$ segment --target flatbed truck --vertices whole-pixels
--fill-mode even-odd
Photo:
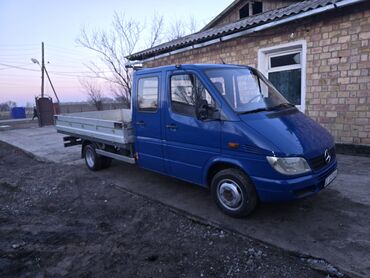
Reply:
[[[81,155],[89,169],[96,171],[109,167],[113,158],[156,172],[209,188],[216,203],[223,212],[234,217],[246,216],[254,210],[259,202],[278,202],[299,199],[315,194],[329,185],[337,175],[337,166],[334,140],[330,133],[291,104],[258,70],[248,66],[203,64],[204,65],[177,65],[154,68],[142,69],[134,72],[133,76],[131,109],[124,109],[57,115],[55,119],[57,131],[66,135],[64,139],[64,146],[82,145]]]

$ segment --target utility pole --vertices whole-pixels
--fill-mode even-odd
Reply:
[[[38,60],[34,58],[31,58],[31,61],[36,64],[37,64],[41,67],[42,75],[41,80],[42,78],[41,87],[41,98],[45,97],[44,96],[44,74],[46,73],[48,79],[53,91],[58,103],[60,102],[55,90],[54,86],[53,85],[49,75],[46,69],[44,59],[44,42],[42,42],[42,59],[41,66]]]
[[[38,114],[39,126],[41,127],[45,125],[54,125],[54,120],[53,116],[55,113],[59,113],[59,99],[55,91],[55,90],[45,66],[44,51],[44,41],[41,45],[42,47],[42,59],[40,64],[38,60],[34,58],[30,58],[32,62],[39,65],[41,68],[42,73],[41,80],[41,97],[35,97],[35,100]],[[55,107],[50,97],[44,97],[44,78],[45,72],[52,88],[58,103]]]
[[[60,103],[60,101],[57,95],[51,80],[50,78],[47,70],[45,66],[44,69],[46,73],[48,79],[53,91],[58,103]]]
[[[42,75],[41,80],[42,78],[41,89],[41,98],[45,97],[44,96],[44,73],[45,69],[44,58],[44,42],[42,42],[42,66],[41,64]]]

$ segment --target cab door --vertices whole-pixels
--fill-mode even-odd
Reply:
[[[195,72],[183,71],[174,71],[168,73],[166,82],[167,86],[166,90],[167,96],[167,107],[165,115],[165,137],[166,141],[164,149],[167,169],[170,175],[185,180],[202,185],[202,175],[204,167],[209,160],[220,153],[221,129],[221,120],[210,117],[202,120],[197,118],[196,111],[196,106],[198,101],[207,102],[207,105],[215,109],[217,105],[212,97]]]
[[[137,74],[133,90],[134,95],[133,108],[135,112],[134,114],[133,123],[135,126],[135,133],[136,137],[135,144],[135,148],[139,155],[138,163],[140,167],[162,173],[164,172],[163,151],[162,134],[161,130],[162,124],[161,114],[160,95],[161,73],[154,73],[141,76]]]

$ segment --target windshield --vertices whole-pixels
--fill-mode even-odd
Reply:
[[[279,107],[292,106],[273,86],[261,73],[254,69],[248,68],[224,68],[222,69],[218,69],[206,70],[205,73],[212,82],[219,92],[236,112],[241,113],[249,113],[266,110],[271,110]]]

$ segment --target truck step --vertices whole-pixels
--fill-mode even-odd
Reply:
[[[106,151],[100,149],[96,149],[96,153],[100,155],[108,157],[125,162],[130,164],[134,164],[136,163],[135,158],[130,157],[117,154]]]

